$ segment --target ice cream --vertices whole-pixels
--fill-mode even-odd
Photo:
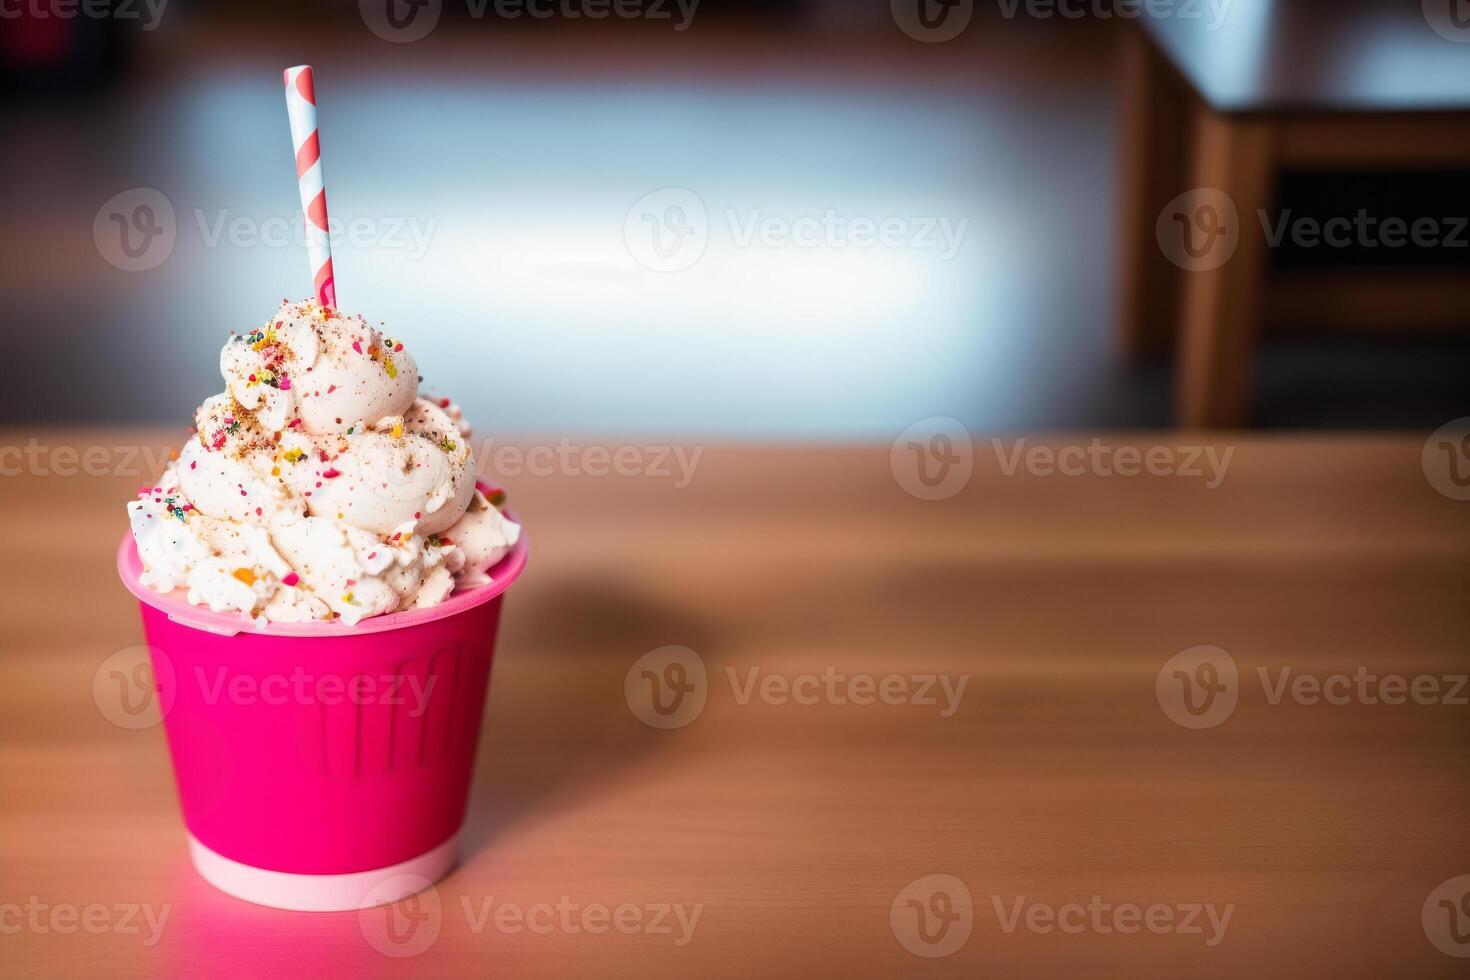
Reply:
[[[284,304],[265,326],[227,341],[219,360],[227,391],[205,401],[196,414],[196,433],[153,486],[145,487],[127,508],[147,587],[158,591],[187,590],[187,601],[218,611],[236,610],[262,621],[287,622],[338,619],[353,625],[363,618],[440,603],[456,590],[488,583],[488,570],[516,544],[521,528],[501,514],[502,492],[490,499],[477,488],[468,428],[453,403],[420,398],[418,367],[403,343],[371,327],[361,316],[347,315],[309,301]]]

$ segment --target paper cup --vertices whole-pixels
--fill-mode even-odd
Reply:
[[[224,892],[261,905],[304,911],[352,910],[401,899],[374,887],[387,880],[411,875],[430,883],[446,874],[456,861],[456,839],[464,818],[503,593],[524,569],[527,553],[525,536],[491,572],[492,583],[456,594],[438,606],[368,619],[353,627],[337,623],[271,624],[262,630],[238,614],[218,614],[186,602],[182,593],[158,594],[140,583],[141,564],[130,534],[118,550],[118,570],[126,587],[138,598],[158,683],[171,681],[175,690],[160,697],[193,864],[202,877]]]

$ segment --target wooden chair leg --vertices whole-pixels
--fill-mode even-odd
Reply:
[[[1118,255],[1121,264],[1118,324],[1120,348],[1129,360],[1172,353],[1175,347],[1183,282],[1181,270],[1169,262],[1156,239],[1155,223],[1163,206],[1190,187],[1190,145],[1197,97],[1139,30],[1127,30],[1123,56],[1123,117],[1120,146],[1120,200]]]
[[[1189,428],[1224,428],[1241,426],[1246,422],[1253,358],[1261,324],[1268,268],[1267,240],[1258,216],[1272,206],[1275,174],[1274,133],[1268,121],[1202,112],[1196,124],[1194,182],[1199,206],[1179,219],[1198,247],[1205,247],[1209,236],[1225,235],[1216,246],[1234,250],[1205,257],[1197,270],[1184,272],[1181,350],[1177,368],[1177,412],[1179,425]]]

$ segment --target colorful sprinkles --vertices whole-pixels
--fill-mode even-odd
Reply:
[[[295,464],[308,460],[314,464],[270,485],[250,483],[225,461],[215,463],[201,455],[205,471],[220,467],[214,475],[227,481],[210,487],[210,492],[251,499],[240,507],[254,512],[253,525],[259,525],[269,511],[273,516],[281,501],[294,498],[295,505],[312,499],[312,491],[303,488],[315,484],[318,499],[307,508],[321,507],[320,517],[327,518],[329,503],[321,498],[330,495],[324,484],[348,474],[333,465],[338,460],[347,459],[352,483],[367,475],[352,468],[350,453],[355,446],[363,450],[364,444],[354,438],[362,428],[364,438],[378,438],[380,433],[391,433],[392,439],[421,438],[458,460],[468,456],[470,446],[460,447],[457,440],[465,437],[433,410],[411,409],[380,424],[378,415],[356,418],[354,424],[343,427],[344,418],[336,418],[336,427],[322,432],[313,423],[311,435],[306,435],[306,422],[297,412],[306,408],[305,398],[321,398],[324,392],[332,396],[340,386],[320,383],[328,379],[298,358],[288,342],[304,324],[302,317],[341,321],[335,343],[349,342],[353,351],[375,363],[390,380],[399,378],[398,357],[406,357],[404,344],[355,317],[348,318],[309,301],[282,310],[281,318],[241,335],[232,333],[225,371],[229,385],[223,395],[207,402],[196,415],[196,430],[201,446],[188,449],[225,450],[238,462],[268,470],[278,479]],[[369,610],[355,595],[357,579],[336,580],[337,588],[324,587],[320,596],[294,570],[278,576],[274,564],[233,567],[233,560],[211,569],[211,574],[233,579],[254,591],[262,604],[276,587],[305,590],[291,595],[289,603],[311,603],[313,616],[354,621]],[[236,547],[245,540],[226,545],[215,540],[214,518],[202,513],[190,523],[196,509],[173,484],[163,481],[164,487],[140,488],[139,497],[150,498],[170,516],[191,527],[215,558],[233,557],[235,561],[255,562],[256,558],[249,549]],[[405,522],[399,531],[375,537],[379,543],[362,562],[364,573],[381,554],[389,557],[396,553],[400,562],[421,560],[420,543],[437,553],[422,561],[446,561],[441,552],[456,545],[444,532],[420,537],[417,528],[424,515],[415,511],[412,522]],[[345,369],[357,375],[370,373],[365,365],[339,362],[340,350],[323,330],[317,337],[326,343],[336,369]],[[348,407],[358,404],[356,396],[317,409],[317,416],[331,416],[333,407],[342,415],[366,413]],[[357,388],[367,387],[370,399],[386,393],[387,387],[378,376],[354,382]],[[341,603],[360,608],[357,613],[342,613],[326,608],[332,591],[338,591]],[[284,402],[259,389],[246,396],[242,385],[295,393]],[[436,403],[457,422],[459,413],[449,398],[431,398],[430,404]],[[422,467],[427,464],[419,458],[419,443],[415,443],[402,465]],[[496,508],[505,501],[502,489],[486,487],[485,494]],[[304,444],[287,449],[281,438],[293,429],[299,434],[294,440]],[[256,614],[255,623],[263,629],[268,623],[258,606],[245,612]],[[329,502],[343,508],[335,515],[340,522],[350,500]],[[363,580],[377,589],[382,581],[373,573]],[[246,602],[246,595],[234,589],[237,596],[226,601],[239,604]],[[456,479],[473,479],[473,474],[456,470]],[[196,470],[199,462],[192,460],[180,470]],[[378,595],[373,591],[367,606],[378,606]],[[394,450],[395,459],[404,453],[404,446]],[[241,538],[240,531],[233,531],[231,540]],[[173,542],[181,532],[168,532]],[[212,588],[221,584],[214,578]],[[394,398],[400,393],[394,385]]]

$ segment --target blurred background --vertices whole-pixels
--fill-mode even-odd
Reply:
[[[247,331],[310,287],[280,76],[283,67],[309,61],[316,72],[339,301],[411,341],[430,390],[457,398],[483,434],[616,432],[782,440],[888,440],[918,418],[952,415],[974,430],[1161,428],[1180,424],[1178,323],[1188,320],[1186,293],[1211,277],[1171,258],[1160,204],[1196,185],[1201,112],[1322,123],[1461,112],[1469,102],[1470,22],[1430,2],[1298,4],[1237,0],[1140,6],[1061,0],[361,0],[109,0],[77,5],[12,0],[0,20],[2,293],[12,380],[0,388],[0,413],[7,422],[183,422],[220,383],[215,358],[226,331]],[[1260,222],[1240,200],[1242,242],[1287,228],[1277,243],[1235,255],[1264,281],[1244,317],[1252,334],[1241,423],[1266,428],[1435,427],[1462,412],[1470,348],[1464,289],[1470,161],[1453,138],[1399,160],[1301,153],[1270,171]],[[1363,208],[1375,219],[1434,220],[1437,234],[1389,248],[1361,238],[1329,248],[1278,223],[1353,215]],[[1312,146],[1384,144],[1350,128]],[[1228,297],[1247,294],[1238,269],[1211,288]],[[1179,184],[1150,176],[1158,161],[1176,160]],[[1386,285],[1361,302],[1340,291],[1369,281]],[[1276,303],[1281,281],[1316,284]],[[1174,108],[1140,110],[1161,94]]]

